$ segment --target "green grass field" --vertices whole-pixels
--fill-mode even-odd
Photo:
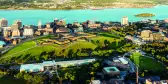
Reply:
[[[78,50],[89,48],[94,49],[98,46],[90,42],[84,41],[78,41],[68,45],[64,45],[60,46],[55,44],[45,45],[38,46],[31,48],[29,48],[33,46],[31,44],[35,43],[31,41],[29,42],[27,42],[22,45],[20,45],[15,48],[11,50],[2,57],[0,58],[1,62],[6,62],[12,60],[25,60],[21,62],[25,62],[29,60],[40,60],[41,56],[41,53],[44,52],[48,53],[52,51],[54,51],[58,54],[55,54],[59,56],[60,52],[62,52],[63,49],[65,49],[66,56],[68,52],[71,48],[72,49],[74,53],[75,52]],[[28,49],[22,52],[19,52],[20,51],[25,49]],[[17,52],[19,53],[15,54]],[[46,55],[42,56],[45,57],[45,56]]]
[[[4,55],[5,56],[12,55],[10,54],[16,53],[25,49],[32,47],[36,45],[34,41],[28,41],[30,42],[26,42],[20,45],[15,47]]]
[[[104,43],[105,39],[106,40],[110,42],[113,42],[118,39],[108,37],[100,36],[92,38],[91,39],[93,43],[97,43],[98,40],[100,44],[101,43]]]
[[[139,69],[142,70],[152,70],[150,71],[155,70],[163,70],[164,68],[164,66],[160,63],[151,58],[145,57],[140,55],[142,54],[139,53],[133,53],[131,57],[131,61],[132,59],[134,63],[138,66],[139,66]]]
[[[35,46],[35,42],[33,41],[28,41],[30,42],[25,42],[25,43],[18,46],[14,48],[8,52],[0,58],[1,62],[3,62],[16,59],[16,60],[23,59],[26,61],[27,60],[29,60],[33,58],[39,59],[41,53],[45,51],[46,51],[46,53],[50,52],[51,51],[55,51],[57,49],[58,45],[54,44],[49,45]]]
[[[75,52],[78,50],[76,49],[88,48],[95,49],[97,46],[94,44],[90,42],[84,41],[80,41],[73,43],[67,46],[68,47],[64,48],[68,50],[71,49]]]
[[[69,44],[64,45],[50,44],[46,45],[42,45],[36,46],[36,43],[33,41],[29,41],[17,46],[11,50],[9,51],[1,57],[0,56],[0,61],[1,63],[14,61],[18,63],[23,63],[32,60],[40,61],[41,60],[46,60],[50,57],[48,53],[52,53],[50,52],[54,51],[54,56],[64,56],[68,57],[69,56],[69,52],[71,49],[73,53],[80,52],[78,53],[82,53],[83,56],[88,56],[86,50],[89,49],[93,50],[101,45],[104,45],[105,41],[106,40],[111,43],[107,46],[119,47],[117,46],[120,45],[123,39],[122,39],[118,36],[108,33],[101,33],[100,36],[92,38],[88,41],[83,40],[74,42]],[[47,37],[43,38],[40,39],[46,39]],[[48,54],[43,54],[43,53],[47,53]],[[75,56],[74,54],[73,56]]]
[[[97,35],[101,36],[114,38],[120,39],[121,37],[117,35],[108,33],[100,33]]]

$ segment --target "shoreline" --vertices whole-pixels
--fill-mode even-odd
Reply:
[[[13,7],[9,8],[0,8],[0,10],[5,10],[9,11],[12,10],[10,11],[15,10],[54,10],[52,11],[59,10],[85,10],[92,9],[90,10],[94,9],[94,8],[99,10],[108,9],[123,8],[152,8],[157,6],[161,6],[161,4],[129,4],[125,5],[125,3],[123,4],[115,4],[111,6],[94,6],[88,7],[74,8],[69,9],[63,8],[22,8],[24,7],[18,8]]]

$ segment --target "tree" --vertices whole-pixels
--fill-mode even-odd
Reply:
[[[33,84],[41,84],[42,80],[42,77],[39,75],[35,75],[32,80],[33,82]]]
[[[74,56],[72,56],[73,54],[73,50],[71,48],[68,52],[69,59],[70,58]]]
[[[100,65],[101,64],[97,62],[93,64],[94,70],[98,69],[98,68]]]
[[[29,83],[33,82],[32,81],[32,76],[28,74],[24,74],[24,79]]]
[[[166,58],[165,57],[161,57],[162,62],[166,61]]]
[[[156,57],[159,61],[161,58],[161,56],[157,55]]]
[[[23,77],[24,74],[21,72],[17,74],[13,77],[16,77],[18,79],[24,78]]]

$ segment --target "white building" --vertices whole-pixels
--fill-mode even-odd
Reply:
[[[3,37],[8,37],[10,34],[11,27],[2,27],[3,32],[1,33],[3,33]]]
[[[41,29],[42,27],[42,22],[40,20],[38,23],[38,29]]]
[[[121,21],[121,25],[129,25],[128,18],[129,17],[122,17]]]
[[[32,28],[24,28],[23,36],[33,36],[33,32],[34,32]]]

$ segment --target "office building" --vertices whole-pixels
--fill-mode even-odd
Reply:
[[[144,38],[149,38],[152,33],[150,30],[145,30],[141,32],[141,37]]]
[[[12,33],[12,37],[19,37],[20,35],[20,31],[18,30],[13,30]]]
[[[18,24],[18,27],[21,28],[22,27],[22,23],[21,20],[17,20],[13,23],[15,24]]]
[[[4,18],[3,17],[0,21],[0,27],[7,27],[8,25],[8,21]]]
[[[11,36],[11,27],[4,27],[2,28],[3,32],[1,33],[3,33],[3,37],[6,37]]]
[[[42,22],[40,20],[38,23],[38,29],[41,29],[42,27]]]
[[[34,31],[32,30],[34,29],[29,26],[24,26],[24,27],[23,31],[24,29],[23,36],[33,36]]]
[[[12,32],[14,30],[18,30],[19,28],[18,24],[12,24],[11,28]]]
[[[121,21],[121,25],[129,25],[128,18],[129,17],[122,17]]]

